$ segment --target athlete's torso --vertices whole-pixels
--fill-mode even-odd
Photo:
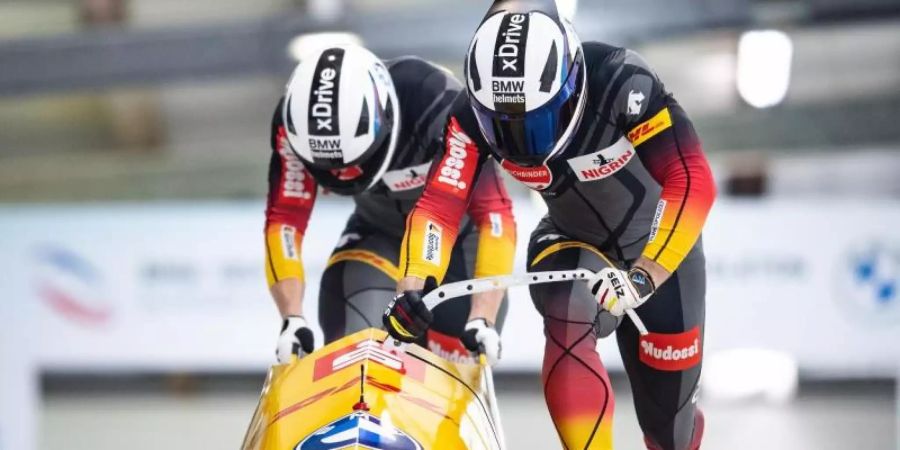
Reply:
[[[652,97],[668,96],[663,87],[634,52],[594,42],[584,43],[588,87],[584,115],[564,153],[549,163],[550,177],[542,168],[523,172],[504,166],[510,174],[531,187],[543,187],[538,190],[548,207],[548,218],[569,237],[592,244],[619,261],[631,261],[639,256],[648,238],[661,190],[660,184],[648,173],[627,136],[634,121],[646,113]],[[455,104],[452,113],[467,134],[476,138],[480,148],[487,148],[471,112],[467,96],[462,96]]]

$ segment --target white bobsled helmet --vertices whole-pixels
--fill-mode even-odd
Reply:
[[[301,60],[288,83],[283,105],[283,120],[290,146],[320,185],[339,194],[353,195],[370,188],[378,182],[392,161],[399,133],[399,106],[397,96],[390,74],[382,61],[365,48],[353,45],[341,45],[308,52]]]
[[[586,67],[581,42],[568,21],[559,17],[554,7],[535,9],[531,2],[497,2],[477,30],[469,48],[465,65],[465,74],[472,107],[482,133],[496,156],[520,166],[535,166],[543,164],[561,151],[569,142],[583,113],[586,96]]]

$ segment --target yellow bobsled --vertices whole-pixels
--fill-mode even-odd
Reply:
[[[490,372],[480,365],[450,362],[414,344],[401,349],[383,344],[387,336],[383,330],[367,329],[340,339],[299,360],[271,368],[243,444],[242,450],[328,450],[351,449],[388,450],[502,450],[502,434],[494,405]]]

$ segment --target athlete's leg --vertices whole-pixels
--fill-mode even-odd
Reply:
[[[704,323],[705,265],[702,250],[699,243],[669,280],[665,282],[647,302],[636,310],[652,335],[642,338],[632,323],[626,319],[617,331],[617,340],[633,393],[636,412],[649,450],[695,450],[699,448],[703,430],[703,417],[696,405],[696,396],[700,374]]]
[[[589,291],[586,282],[539,284],[531,287],[532,298],[544,321],[545,346],[542,373],[545,398],[552,419],[565,449],[611,449],[614,399],[607,373],[596,350],[597,338],[609,335],[616,327],[618,320],[600,308]],[[545,222],[532,236],[529,248],[529,271],[566,270],[581,268],[597,271],[609,265],[596,249],[586,244],[570,240],[547,227]]]
[[[355,216],[351,216],[340,242],[331,256],[321,281],[319,296],[319,320],[325,336],[325,343],[329,343],[346,335],[370,327],[381,328],[381,316],[394,294],[396,288],[397,264],[400,242],[398,238],[386,235],[373,229]]]

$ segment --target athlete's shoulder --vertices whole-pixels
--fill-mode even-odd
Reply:
[[[459,90],[461,86],[459,82],[449,70],[437,64],[416,56],[404,56],[384,61],[397,90],[408,88],[418,89],[424,84],[431,84],[436,88],[454,89]]]
[[[462,91],[456,97],[450,109],[449,117],[455,127],[474,140],[480,147],[487,148],[482,145],[483,139],[473,110],[471,104],[471,99],[467,91]],[[448,123],[448,127],[452,124]]]
[[[604,102],[604,110],[610,120],[623,126],[629,126],[649,113],[658,111],[667,100],[668,94],[663,84],[647,62],[641,55],[630,49],[613,46],[597,42],[589,42],[584,44],[586,62],[589,72],[589,94],[596,102]]]
[[[627,48],[614,46],[599,42],[591,41],[583,44],[585,58],[590,81],[604,81],[609,82],[618,77],[630,77],[637,73],[644,73],[655,77],[655,74],[645,59],[637,52]]]
[[[391,60],[385,62],[391,75],[400,105],[401,117],[401,130],[411,133],[439,134],[438,130],[433,130],[432,124],[445,121],[449,106],[462,87],[451,72],[435,64],[418,57],[407,56]],[[431,139],[427,136],[420,136],[420,141],[425,142]]]

